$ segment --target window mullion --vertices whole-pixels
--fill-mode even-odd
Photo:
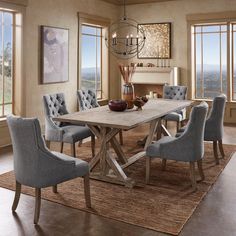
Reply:
[[[2,114],[4,117],[5,113],[5,97],[4,99],[5,95],[5,81],[4,66],[5,55],[4,50],[4,27],[3,12],[1,12],[1,16],[2,32],[2,36],[1,34],[2,40],[2,76],[3,86],[2,84],[3,88],[2,101],[3,106],[2,107]]]
[[[222,79],[223,81],[222,70],[222,37],[221,28],[221,24],[220,26],[220,30],[219,39],[219,43],[220,57],[220,93],[224,92],[223,91],[223,83]]]
[[[231,36],[230,31],[231,33],[230,26],[230,22],[228,22],[227,25],[227,50],[226,48],[227,52],[227,60],[226,58],[227,62],[227,97],[228,101],[231,101],[232,100],[231,95],[232,97],[231,89],[231,85],[232,87],[231,83],[232,79],[231,81],[232,74],[231,69],[232,58],[231,51]]]
[[[203,68],[203,37],[202,26],[201,28],[201,96],[203,99],[204,95],[204,83]]]
[[[97,94],[97,79],[98,67],[97,56],[98,52],[98,48],[97,37],[95,38],[96,40],[96,69],[95,82],[95,86],[96,96]],[[97,34],[97,28],[96,30],[96,36]]]

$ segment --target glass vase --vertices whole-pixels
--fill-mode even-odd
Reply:
[[[123,83],[123,88],[122,97],[127,103],[127,109],[132,109],[134,106],[133,102],[134,98],[134,88],[132,83],[125,83],[124,85]]]

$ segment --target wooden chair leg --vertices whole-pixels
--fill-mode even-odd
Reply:
[[[57,190],[57,185],[56,185],[52,187],[54,193],[55,193],[59,192]]]
[[[183,127],[185,124],[185,120],[183,120],[180,122],[180,126]]]
[[[222,140],[219,140],[218,143],[219,148],[222,158],[226,157],[225,156],[224,150],[223,147]]]
[[[168,128],[167,125],[168,127],[168,122],[169,121],[165,120],[165,127]]]
[[[46,140],[45,141],[46,146],[49,150],[50,148],[50,141]]]
[[[180,128],[180,122],[178,120],[176,123],[176,132],[177,134]]]
[[[201,179],[202,182],[205,178],[202,166],[202,159],[197,161],[198,169]]]
[[[93,134],[91,137],[91,145],[92,153],[92,157],[96,156],[95,155],[95,137]]]
[[[216,164],[219,165],[219,161],[217,149],[217,141],[213,141],[213,149],[215,161]]]
[[[166,164],[167,160],[166,159],[162,159],[161,168],[162,171],[165,171],[166,167]]]
[[[149,184],[150,180],[150,174],[151,162],[151,158],[150,157],[146,157],[146,184]]]
[[[18,205],[20,197],[21,191],[21,184],[16,181],[16,186],[15,195],[12,207],[12,208],[13,213],[16,209]]]
[[[41,189],[39,188],[35,188],[35,207],[34,220],[34,224],[38,224],[40,214],[41,200]]]
[[[190,175],[192,186],[193,191],[196,191],[196,182],[195,167],[195,163],[194,162],[190,162]]]
[[[76,157],[76,152],[75,143],[71,144],[71,156]]]
[[[119,135],[120,146],[121,145],[123,145],[123,135],[122,130],[120,130]]]
[[[60,152],[63,153],[64,143],[65,142],[61,142]]]
[[[88,208],[91,208],[91,204],[90,189],[90,185],[89,174],[88,174],[83,177],[84,179],[84,190],[86,205]]]

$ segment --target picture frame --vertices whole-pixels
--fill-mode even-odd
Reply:
[[[140,59],[171,59],[171,23],[169,22],[166,22],[162,23],[152,23],[138,24],[138,27],[142,27],[144,29],[146,37],[146,41],[144,46],[143,49],[139,52],[137,57]]]
[[[69,29],[50,26],[46,26],[42,25],[40,28],[41,34],[41,84],[63,83],[69,81]]]

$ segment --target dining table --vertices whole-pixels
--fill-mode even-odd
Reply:
[[[125,169],[143,157],[145,157],[145,149],[151,144],[153,140],[161,138],[162,134],[167,135],[171,135],[163,124],[162,126],[162,118],[169,113],[183,109],[191,105],[193,101],[187,100],[150,99],[142,108],[142,110],[132,109],[128,109],[121,112],[111,111],[107,105],[83,111],[63,115],[52,119],[55,121],[65,122],[77,125],[87,125],[99,141],[98,151],[95,156],[93,156],[89,164],[90,168],[90,177],[99,180],[124,185],[128,187],[132,187],[136,184],[135,180],[131,178],[125,173]],[[146,123],[149,123],[149,131],[146,138],[143,150],[128,158],[124,152],[121,145],[115,136],[122,130],[129,130]]]

